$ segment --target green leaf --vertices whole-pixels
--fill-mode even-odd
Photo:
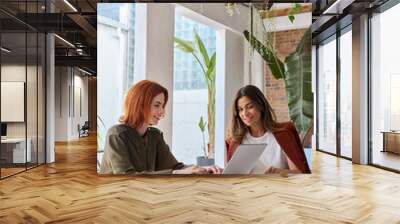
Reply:
[[[289,14],[291,15],[288,15],[288,17],[291,23],[294,23],[292,22],[296,19],[295,18],[293,14]]]
[[[195,38],[196,43],[202,56],[206,66],[210,65],[209,64],[209,58],[208,53],[205,47],[203,42],[200,37],[196,31],[197,30],[194,30]]]
[[[200,120],[198,124],[198,125],[201,131],[204,132],[205,131],[206,123],[207,122],[204,122],[203,118],[201,115]]]
[[[302,12],[301,11],[301,4],[297,3],[294,3],[292,6],[292,7],[288,14],[288,18],[292,24],[293,22],[295,19],[295,18],[294,14]]]
[[[209,63],[206,75],[207,81],[214,81],[215,79],[215,75],[216,59],[216,54],[215,51],[211,58]]]
[[[299,43],[295,52],[286,57],[285,61],[286,73],[284,81],[288,100],[289,114],[291,119],[294,123],[299,132],[304,133],[309,129],[310,121],[313,117],[313,102],[311,66],[311,34],[309,29],[304,35],[302,39]]]
[[[292,8],[293,13],[299,13],[301,10],[301,4],[299,3],[294,3],[293,7]]]
[[[181,50],[188,53],[194,53],[195,51],[194,45],[192,41],[189,41],[185,40],[175,37],[174,36],[174,41],[176,44],[175,48],[176,47]]]
[[[208,87],[208,111],[207,109],[208,117],[208,124],[201,119],[198,125],[202,132],[208,127],[209,141],[210,145],[213,145],[215,141],[215,70],[216,56],[215,51],[212,56],[209,60],[208,54],[200,37],[195,32],[195,41],[198,47],[195,49],[193,42],[188,41],[177,38],[174,39],[177,48],[187,53],[191,53],[195,60],[199,65],[205,77],[204,77]],[[204,64],[201,62],[199,53],[203,58]]]
[[[244,35],[247,41],[250,42],[251,46],[259,53],[266,62],[271,71],[273,75],[276,79],[281,79],[285,77],[285,67],[284,65],[279,59],[274,51],[264,46],[257,38],[252,35],[246,30],[245,29],[244,34]],[[251,42],[250,39],[250,34],[251,36]]]

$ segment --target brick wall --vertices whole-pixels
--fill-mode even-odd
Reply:
[[[290,120],[285,89],[284,80],[276,80],[271,73],[267,65],[265,65],[266,92],[266,96],[271,105],[275,112],[278,122],[281,122]],[[297,29],[299,30],[281,31],[276,33],[276,47],[279,59],[283,62],[286,57],[295,50],[303,35],[307,29]]]

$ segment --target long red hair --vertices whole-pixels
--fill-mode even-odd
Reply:
[[[120,117],[120,122],[125,124],[133,128],[137,128],[143,125],[148,119],[150,115],[151,105],[152,101],[155,97],[161,93],[164,93],[165,101],[163,106],[164,108],[168,100],[168,92],[166,88],[155,82],[147,80],[142,80],[130,88],[125,99],[124,110],[124,114]]]

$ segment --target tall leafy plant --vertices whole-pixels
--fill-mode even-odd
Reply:
[[[311,88],[311,32],[309,28],[305,33],[294,52],[287,56],[283,63],[277,56],[276,50],[267,45],[267,47],[255,37],[246,30],[244,32],[244,36],[251,45],[263,58],[270,69],[273,76],[277,79],[283,79],[285,83],[285,88],[288,100],[289,114],[292,121],[294,122],[297,129],[304,137],[312,127],[313,111],[313,96]]]
[[[210,151],[213,151],[213,147],[215,139],[215,79],[216,55],[215,51],[210,58],[209,55],[205,47],[203,42],[195,29],[194,31],[194,41],[185,40],[175,37],[174,39],[175,47],[184,52],[189,53],[193,56],[196,61],[200,66],[206,82],[208,90],[208,127],[209,139]]]
[[[204,154],[204,157],[208,157],[208,154],[206,148],[205,131],[207,123],[208,122],[204,122],[203,117],[202,115],[198,124],[198,125],[200,129],[202,134],[203,146],[202,146]]]

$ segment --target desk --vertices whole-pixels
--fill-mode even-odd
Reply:
[[[380,133],[383,133],[383,148],[382,152],[390,152],[400,154],[400,131],[384,131]]]
[[[25,155],[25,138],[8,138],[4,139],[1,139],[1,159],[5,160],[5,163],[21,163],[30,162],[31,160],[31,145],[32,143],[30,138],[27,138],[27,142],[26,153]]]

